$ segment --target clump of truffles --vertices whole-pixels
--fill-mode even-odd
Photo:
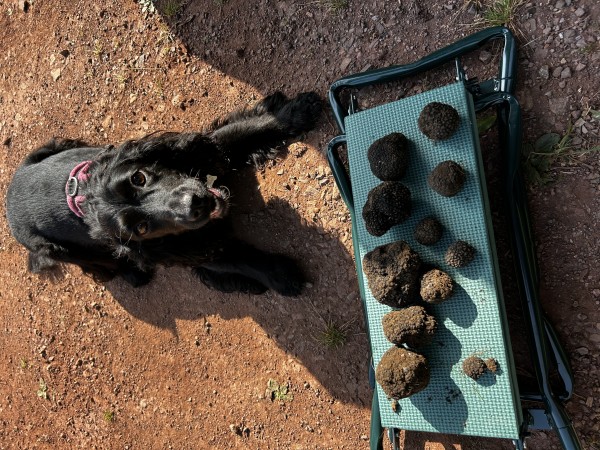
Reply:
[[[497,360],[493,358],[489,358],[485,360],[485,363],[487,370],[494,374],[498,373],[499,367]]]
[[[475,380],[479,379],[485,372],[486,366],[485,362],[479,357],[475,356],[470,356],[464,360],[462,364],[462,369],[465,374],[471,378]]]
[[[401,133],[391,133],[375,141],[369,148],[367,154],[368,160],[372,171],[375,176],[384,181],[396,181],[401,179],[405,174],[408,167],[409,157],[408,139]]]
[[[421,262],[419,255],[411,249],[405,241],[397,241],[379,246],[366,254],[363,259],[363,270],[366,276],[369,287],[374,297],[381,303],[393,307],[402,307],[413,302],[416,296],[418,279]]]
[[[395,181],[385,181],[370,191],[362,212],[363,217],[367,231],[374,236],[382,236],[393,226],[404,222],[411,215],[411,194],[409,189],[402,183]]]
[[[414,237],[416,241],[423,245],[433,245],[441,239],[443,231],[443,228],[440,222],[436,219],[432,217],[426,217],[417,224],[414,231]]]
[[[449,139],[456,131],[460,123],[460,117],[456,109],[450,105],[438,102],[433,102],[426,105],[421,112],[418,119],[418,125],[420,130],[429,138],[435,141]]]
[[[446,160],[437,165],[429,175],[427,180],[430,187],[439,194],[446,197],[451,197],[457,194],[462,188],[466,179],[466,174],[462,166],[451,160]]]
[[[449,246],[445,254],[445,260],[447,264],[453,267],[463,267],[467,265],[474,259],[475,255],[475,250],[471,245],[464,241],[458,240]]]
[[[438,304],[443,302],[449,298],[453,293],[454,282],[448,274],[438,269],[434,269],[427,272],[421,277],[420,292],[421,297],[425,302],[433,304]]]
[[[426,358],[422,355],[402,348],[394,346],[387,350],[381,359],[376,369],[375,377],[378,382],[387,396],[393,399],[400,399],[408,397],[422,391],[429,383],[430,377],[430,373]]]
[[[427,313],[425,309],[421,306],[412,306],[403,309],[391,311],[385,315],[382,320],[383,333],[389,341],[397,345],[405,344],[413,348],[417,348],[430,342],[437,328],[437,324],[435,318]]]

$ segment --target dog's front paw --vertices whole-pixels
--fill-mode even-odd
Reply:
[[[320,116],[323,107],[323,103],[320,97],[314,92],[307,92],[300,94],[296,97],[288,102],[277,114],[277,119],[286,129],[290,136],[295,136],[314,128],[316,123]]]
[[[266,97],[257,104],[254,109],[257,115],[261,115],[266,113],[275,114],[283,108],[289,101],[285,95],[281,91],[276,91],[276,92]]]

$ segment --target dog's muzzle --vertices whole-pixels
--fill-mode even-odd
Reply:
[[[229,191],[225,188],[206,188],[208,189],[197,191],[197,190],[180,193],[172,198],[170,205],[171,210],[174,211],[181,224],[193,228],[200,226],[210,220],[223,217],[227,213],[228,205],[227,199],[229,196]]]

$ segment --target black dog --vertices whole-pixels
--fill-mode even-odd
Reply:
[[[76,264],[102,282],[119,275],[136,287],[149,282],[157,265],[189,265],[207,286],[227,292],[236,291],[259,293],[272,289],[284,295],[299,295],[304,278],[294,261],[282,255],[267,254],[232,236],[227,221],[229,189],[210,187],[206,176],[222,177],[251,163],[258,165],[277,156],[276,147],[284,140],[312,129],[321,111],[321,101],[315,93],[303,93],[290,101],[279,92],[264,99],[253,108],[234,113],[213,125],[205,133],[166,133],[150,135],[138,140],[130,140],[117,147],[91,147],[77,140],[54,140],[30,154],[16,172],[8,190],[6,206],[9,225],[15,238],[29,250],[29,270],[35,273],[56,271],[63,262]]]

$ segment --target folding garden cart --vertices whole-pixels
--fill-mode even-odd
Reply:
[[[538,291],[539,275],[528,216],[525,191],[520,172],[521,144],[521,111],[514,94],[516,65],[516,50],[513,35],[505,27],[494,27],[473,34],[414,63],[369,71],[348,76],[333,83],[329,91],[329,99],[340,134],[328,146],[328,157],[338,188],[351,214],[353,241],[359,283],[371,345],[372,361],[369,377],[374,388],[371,425],[371,449],[382,448],[385,428],[394,448],[399,447],[397,429],[512,439],[517,449],[522,449],[528,432],[535,429],[554,429],[566,450],[581,449],[580,444],[563,404],[573,393],[572,376],[568,362],[554,332],[541,310]],[[394,409],[374,377],[374,370],[385,351],[393,345],[382,335],[381,318],[392,309],[374,299],[362,270],[362,261],[365,254],[377,246],[399,240],[407,241],[428,263],[443,264],[443,250],[455,239],[465,240],[476,248],[477,256],[467,268],[444,267],[459,287],[448,302],[431,307],[439,325],[432,343],[423,349],[431,369],[431,379],[427,388],[411,397],[402,399]],[[537,388],[521,386],[516,373],[509,335],[507,319],[478,134],[476,113],[495,107],[500,149],[504,163],[503,175],[507,217],[517,285],[529,338],[531,360],[537,382]],[[402,180],[412,191],[412,214],[405,223],[393,227],[380,238],[367,232],[361,212],[369,191],[381,182],[371,173],[366,151],[374,141],[393,132],[403,133],[412,144],[408,174]],[[353,90],[418,75],[456,61],[456,82],[360,111]],[[446,141],[431,141],[417,128],[417,119],[424,105],[434,101],[453,105],[462,120],[456,134]],[[459,58],[496,40],[502,45],[498,76],[485,81],[468,80]],[[467,182],[460,194],[450,199],[438,195],[427,187],[426,176],[440,161],[456,160],[467,171]],[[419,246],[411,233],[419,219],[434,214],[446,227],[442,240],[433,247]],[[501,371],[477,382],[461,373],[461,361],[473,354],[495,358]],[[340,156],[343,144],[347,153],[347,166]],[[558,374],[559,386],[550,380],[551,374]]]

